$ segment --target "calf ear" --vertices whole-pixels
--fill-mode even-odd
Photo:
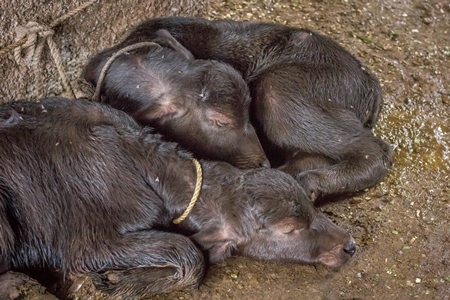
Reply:
[[[136,120],[143,121],[151,121],[165,119],[177,118],[183,116],[187,111],[186,107],[185,107],[180,104],[170,99],[164,98],[163,99],[159,99],[156,103],[152,103],[147,105],[135,112],[131,114]]]
[[[206,230],[201,231],[191,236],[191,240],[192,238],[202,250],[206,251],[210,262],[212,263],[216,263],[224,260],[232,255],[232,252],[235,247],[235,242],[232,240],[226,237],[224,230],[216,229],[211,228]]]
[[[156,33],[157,38],[154,41],[158,43],[167,44],[174,50],[182,55],[186,59],[190,61],[194,61],[195,58],[194,58],[193,54],[174,38],[170,33],[170,32],[164,29],[159,29]]]

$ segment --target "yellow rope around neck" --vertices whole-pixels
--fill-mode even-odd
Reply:
[[[200,163],[194,158],[191,159],[194,164],[196,168],[197,179],[195,188],[194,193],[192,197],[188,206],[182,215],[176,219],[172,221],[174,224],[178,224],[184,220],[185,220],[188,215],[191,211],[199,197],[199,195],[201,190],[202,182],[202,169]]]

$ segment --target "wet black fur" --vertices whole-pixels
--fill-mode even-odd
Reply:
[[[58,273],[67,279],[82,274],[89,274],[102,291],[129,299],[198,285],[204,274],[205,259],[213,263],[225,259],[235,253],[260,259],[306,263],[319,263],[338,268],[349,260],[356,248],[351,236],[315,210],[304,191],[291,176],[275,169],[258,169],[243,171],[224,162],[200,161],[203,171],[203,183],[200,197],[186,220],[177,226],[171,222],[186,209],[194,190],[196,172],[189,153],[179,148],[177,144],[164,141],[149,128],[142,128],[127,114],[102,104],[83,100],[56,98],[47,98],[37,102],[24,100],[0,105],[0,249],[0,274],[10,270],[23,271],[30,269]],[[0,291],[0,299],[8,299],[15,289]]]
[[[391,166],[393,153],[391,146],[374,135],[371,130],[376,124],[382,105],[382,92],[378,79],[365,68],[359,60],[330,38],[310,30],[270,23],[217,20],[213,21],[197,18],[170,17],[148,20],[137,26],[117,48],[141,41],[158,39],[156,32],[162,29],[166,30],[198,59],[212,59],[230,64],[241,73],[249,86],[252,98],[250,116],[266,153],[272,165],[293,175],[309,193],[313,192],[318,196],[333,195],[358,191],[376,184],[382,180]]]

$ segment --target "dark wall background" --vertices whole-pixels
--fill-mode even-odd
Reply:
[[[80,94],[76,81],[89,56],[102,49],[120,41],[132,26],[150,17],[174,15],[182,15],[205,16],[208,9],[208,0],[157,0],[153,1],[135,0],[101,0],[67,20],[59,26],[54,28],[55,32],[53,38],[59,50],[65,70],[71,84],[79,95]],[[0,50],[15,41],[15,28],[20,25],[24,25],[31,21],[35,21],[42,24],[48,24],[59,17],[78,7],[88,0],[63,0],[59,1],[51,0],[12,0],[0,2]],[[10,101],[19,98],[36,96],[35,79],[30,69],[20,70],[13,57],[13,51],[0,57],[0,102]],[[60,95],[63,91],[62,85],[55,64],[51,58],[47,44],[42,55],[41,65],[45,84],[44,90],[47,95]]]

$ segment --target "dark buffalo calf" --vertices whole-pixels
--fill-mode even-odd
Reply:
[[[382,92],[378,80],[364,68],[360,62],[332,39],[312,31],[276,24],[217,20],[211,21],[199,18],[170,17],[149,20],[136,27],[118,48],[139,42],[158,38],[157,32],[162,29],[166,30],[198,59],[213,59],[230,64],[240,72],[250,87],[252,102],[250,112],[251,118],[271,164],[293,175],[307,191],[320,196],[358,191],[376,184],[385,176],[391,165],[392,157],[392,148],[370,131],[377,122],[382,103]]]
[[[167,139],[178,143],[199,157],[226,161],[240,168],[270,167],[254,128],[250,122],[248,113],[250,101],[249,90],[241,75],[229,65],[211,60],[195,60],[190,52],[178,43],[167,31],[161,30],[158,34],[158,40],[167,44],[171,48],[162,47],[156,44],[139,48],[117,57],[107,71],[106,76],[101,86],[101,101],[130,114],[141,124],[153,126]],[[96,86],[103,68],[110,56],[120,49],[115,48],[102,51],[90,60],[83,73],[86,80]]]
[[[145,296],[198,285],[204,273],[204,253],[211,263],[223,260],[233,254],[241,254],[259,259],[303,263],[320,263],[332,267],[339,267],[346,263],[356,250],[353,238],[315,209],[303,190],[291,176],[275,169],[240,170],[224,162],[200,161],[203,171],[203,182],[199,199],[186,219],[176,226],[172,221],[183,213],[191,199],[196,181],[196,171],[190,154],[141,127],[127,114],[96,102],[58,98],[48,98],[38,102],[19,101],[0,106],[0,274],[9,270],[23,271],[29,268],[47,270],[66,277],[89,273],[100,289],[107,293],[128,298]],[[0,299],[8,298],[7,292],[0,290]]]

